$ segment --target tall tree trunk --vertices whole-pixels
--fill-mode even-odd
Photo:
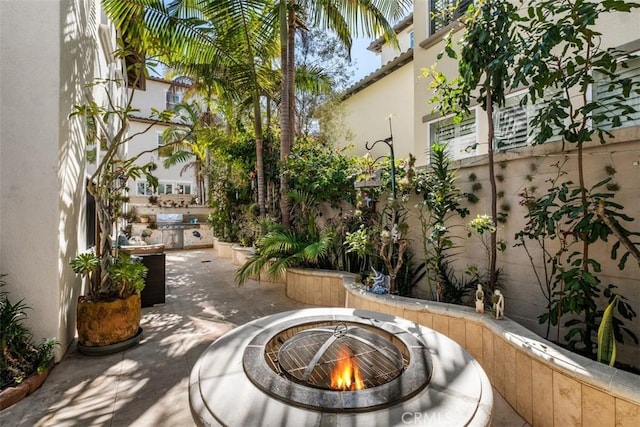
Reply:
[[[98,291],[107,285],[109,278],[109,274],[108,270],[110,266],[111,257],[106,255],[112,253],[112,243],[111,236],[113,228],[113,220],[108,202],[108,196],[97,193],[104,190],[96,189],[96,185],[89,184],[87,188],[90,194],[94,197],[96,210],[98,233],[98,240],[96,243],[96,255],[100,260],[100,266],[97,277],[98,283],[96,289]]]
[[[585,186],[583,158],[583,142],[577,143],[578,149],[578,172],[581,200],[583,211],[583,219],[590,215],[587,202],[587,190]],[[588,354],[592,353],[594,344],[592,338],[592,330],[591,326],[592,322],[589,320],[591,316],[591,310],[587,304],[585,304],[584,322],[585,330],[584,344]],[[589,272],[589,243],[587,239],[583,239],[583,246],[581,268],[583,272]],[[582,287],[587,286],[584,281]]]
[[[286,70],[288,75],[287,78],[287,85],[289,104],[289,128],[287,144],[287,155],[289,154],[293,146],[295,138],[296,108],[297,109],[295,87],[295,40],[296,28],[295,13],[293,7],[295,0],[292,0],[292,7],[289,11],[288,19],[287,48],[288,49]]]
[[[280,126],[281,124],[280,158],[281,166],[284,165],[290,153],[292,136],[292,116],[291,114],[293,102],[290,87],[294,84],[290,80],[294,73],[289,71],[289,67],[292,62],[293,58],[290,58],[293,50],[289,44],[293,42],[289,34],[295,31],[292,21],[293,11],[293,0],[281,0],[280,19],[281,55],[281,69],[282,73],[281,96],[281,103]],[[280,178],[280,208],[282,224],[286,227],[290,227],[290,216],[288,199],[286,195],[288,188],[288,183],[286,178],[281,171]]]
[[[488,155],[489,177],[491,192],[491,217],[496,230],[491,233],[489,261],[489,272],[490,276],[488,290],[493,294],[496,284],[497,278],[496,269],[497,247],[497,195],[496,182],[494,168],[494,131],[492,90],[490,86],[487,86],[486,101],[486,111],[488,119]]]
[[[256,163],[257,185],[258,205],[259,207],[260,217],[265,217],[266,215],[265,195],[264,172],[263,147],[263,132],[259,96],[256,94],[253,95],[254,113],[254,124],[256,135],[255,146],[256,144]]]

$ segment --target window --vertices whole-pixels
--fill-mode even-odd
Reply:
[[[192,194],[192,183],[188,182],[179,182],[163,181],[158,183],[157,191],[154,193],[148,182],[144,181],[138,181],[136,184],[136,195],[166,195],[181,194],[188,195]]]
[[[523,94],[506,98],[504,106],[495,110],[493,115],[494,127],[494,150],[502,150],[516,147],[525,146],[531,143],[529,139],[529,122],[535,110],[528,105],[520,106],[520,102]]]
[[[611,86],[610,80],[601,74],[594,75],[595,82],[593,86],[593,99],[603,104],[602,108],[596,109],[593,114],[605,114],[612,119],[599,124],[601,128],[608,129],[616,127],[626,127],[640,125],[640,94],[636,91],[640,82],[640,58],[634,58],[626,63],[627,67],[618,67],[619,79],[629,79],[635,84],[628,97],[624,97],[620,85]],[[621,102],[635,109],[636,113],[625,114],[621,106],[613,105]]]
[[[410,49],[414,48],[414,33],[412,30],[409,34],[409,47]]]
[[[434,143],[447,144],[447,148],[452,160],[457,160],[473,156],[477,154],[477,142],[476,137],[477,133],[475,109],[470,115],[464,118],[460,123],[454,124],[453,117],[449,117],[437,120],[429,123],[429,132],[430,146]]]
[[[153,194],[151,185],[145,181],[140,181],[136,182],[136,194],[139,195],[151,195]]]
[[[464,14],[469,6],[474,0],[430,0],[429,4],[430,8],[429,18],[430,36],[441,30]]]
[[[179,194],[192,194],[191,191],[191,184],[189,183],[176,183],[176,193]]]
[[[174,187],[172,183],[159,183],[158,186],[158,194],[165,195],[169,194],[173,194],[173,189]]]
[[[171,88],[173,89],[169,89],[166,93],[166,110],[174,111],[176,105],[180,103],[182,100],[182,94],[178,92],[175,88]]]

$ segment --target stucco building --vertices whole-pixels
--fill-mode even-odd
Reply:
[[[157,122],[152,119],[152,109],[159,111],[165,110],[172,111],[178,103],[183,102],[188,86],[178,81],[174,82],[159,78],[149,77],[145,79],[144,89],[135,91],[133,104],[139,111],[134,114],[130,123],[130,134],[139,134],[129,143],[129,151],[138,153],[157,149],[164,144],[163,133],[171,124],[167,122]],[[143,164],[153,160],[159,167],[153,172],[159,182],[158,188],[154,191],[149,184],[142,177],[129,184],[130,194],[136,200],[138,196],[180,195],[196,197],[195,171],[191,168],[183,169],[185,164],[177,164],[165,169],[163,165],[164,158],[159,151],[143,154],[138,161]]]
[[[36,339],[55,336],[60,342],[56,357],[60,359],[75,336],[75,314],[77,298],[82,294],[81,280],[71,269],[69,261],[92,244],[87,225],[85,183],[92,166],[86,163],[85,122],[78,116],[71,116],[75,105],[87,103],[87,85],[97,79],[125,79],[122,64],[111,53],[115,47],[115,31],[101,10],[99,0],[27,1],[0,1],[0,273],[4,274],[11,301],[21,300],[32,307],[27,322]],[[113,86],[115,98],[120,98],[126,87]],[[104,102],[99,89],[93,88],[96,102]]]
[[[490,213],[490,197],[487,154],[487,114],[478,106],[473,106],[471,116],[455,125],[450,117],[439,116],[430,100],[434,94],[428,88],[429,80],[422,78],[423,70],[437,63],[437,55],[443,51],[445,35],[451,30],[455,31],[454,38],[460,38],[462,26],[457,19],[470,1],[460,2],[457,12],[443,16],[437,12],[458,2],[435,0],[415,0],[412,15],[397,25],[402,50],[397,52],[375,40],[370,47],[381,51],[381,68],[349,88],[344,103],[348,123],[360,155],[365,153],[364,142],[389,137],[388,115],[392,115],[393,139],[396,157],[404,157],[411,153],[417,157],[417,166],[428,166],[430,146],[436,141],[447,143],[457,171],[458,185],[462,191],[471,192],[475,183],[478,203],[465,203],[471,212],[470,218]],[[525,227],[527,209],[520,204],[523,189],[535,187],[538,197],[549,187],[548,181],[558,171],[553,165],[566,160],[564,171],[576,182],[577,155],[570,143],[565,148],[560,140],[553,139],[542,145],[532,145],[529,129],[533,108],[518,106],[524,91],[509,93],[506,106],[495,113],[494,122],[497,128],[495,157],[499,211],[506,215],[507,221],[498,225],[498,237],[506,242],[507,250],[498,256],[498,266],[505,276],[506,315],[544,336],[546,327],[538,323],[537,317],[546,311],[546,302],[534,275],[534,270],[525,251],[516,245],[515,234]],[[625,207],[624,213],[636,220],[626,226],[637,233],[640,213],[640,112],[634,119],[611,131],[615,138],[608,138],[605,146],[595,141],[585,144],[585,166],[588,188],[607,177],[607,165],[616,170],[614,180],[619,186],[615,200]],[[639,267],[631,258],[622,272],[609,256],[613,242],[593,245],[592,253],[602,264],[602,288],[612,282],[636,310],[640,310],[640,293],[638,289]],[[598,18],[598,29],[602,34],[602,48],[613,47],[631,53],[640,51],[637,24],[640,20],[640,10],[635,9],[630,13],[614,13]],[[464,224],[467,219],[458,221],[459,236],[456,263],[461,274],[467,264],[486,265],[486,253],[476,239],[468,239]],[[634,364],[640,359],[640,347],[627,338],[618,355],[619,360]],[[414,250],[420,252],[422,238],[415,209],[410,211],[410,232]],[[458,66],[451,59],[438,63],[438,70],[453,78]],[[640,60],[634,59],[624,71],[629,78],[640,80]],[[540,271],[545,267],[540,250],[532,252],[535,267]],[[632,323],[626,322],[636,336],[640,336],[640,320],[636,317]],[[607,91],[606,86],[595,85],[589,95],[597,97]],[[626,101],[637,108],[640,104],[640,96],[633,92]],[[388,148],[379,143],[373,157],[388,154]],[[415,197],[406,207],[413,207],[420,199]],[[548,338],[556,340],[555,330]],[[559,334],[561,339],[567,330],[562,329]]]

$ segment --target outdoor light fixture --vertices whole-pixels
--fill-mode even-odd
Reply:
[[[390,135],[388,138],[375,141],[373,143],[365,142],[365,148],[370,151],[379,143],[381,142],[385,144],[389,147],[390,151],[391,173],[391,186],[392,196],[394,201],[396,200],[395,169],[395,160],[393,144],[393,140],[391,122],[391,114],[388,118],[389,122]],[[373,161],[374,164],[380,157]]]

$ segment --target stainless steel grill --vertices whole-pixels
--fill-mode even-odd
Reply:
[[[166,224],[160,224],[156,227],[160,230],[174,230],[189,229],[193,229],[200,228],[200,224],[189,224],[179,223],[181,224],[175,223],[168,223]]]
[[[184,218],[183,214],[168,214],[158,213],[156,217],[157,219],[157,226],[159,230],[176,230],[183,229],[200,228],[200,224],[188,223],[184,223]]]

